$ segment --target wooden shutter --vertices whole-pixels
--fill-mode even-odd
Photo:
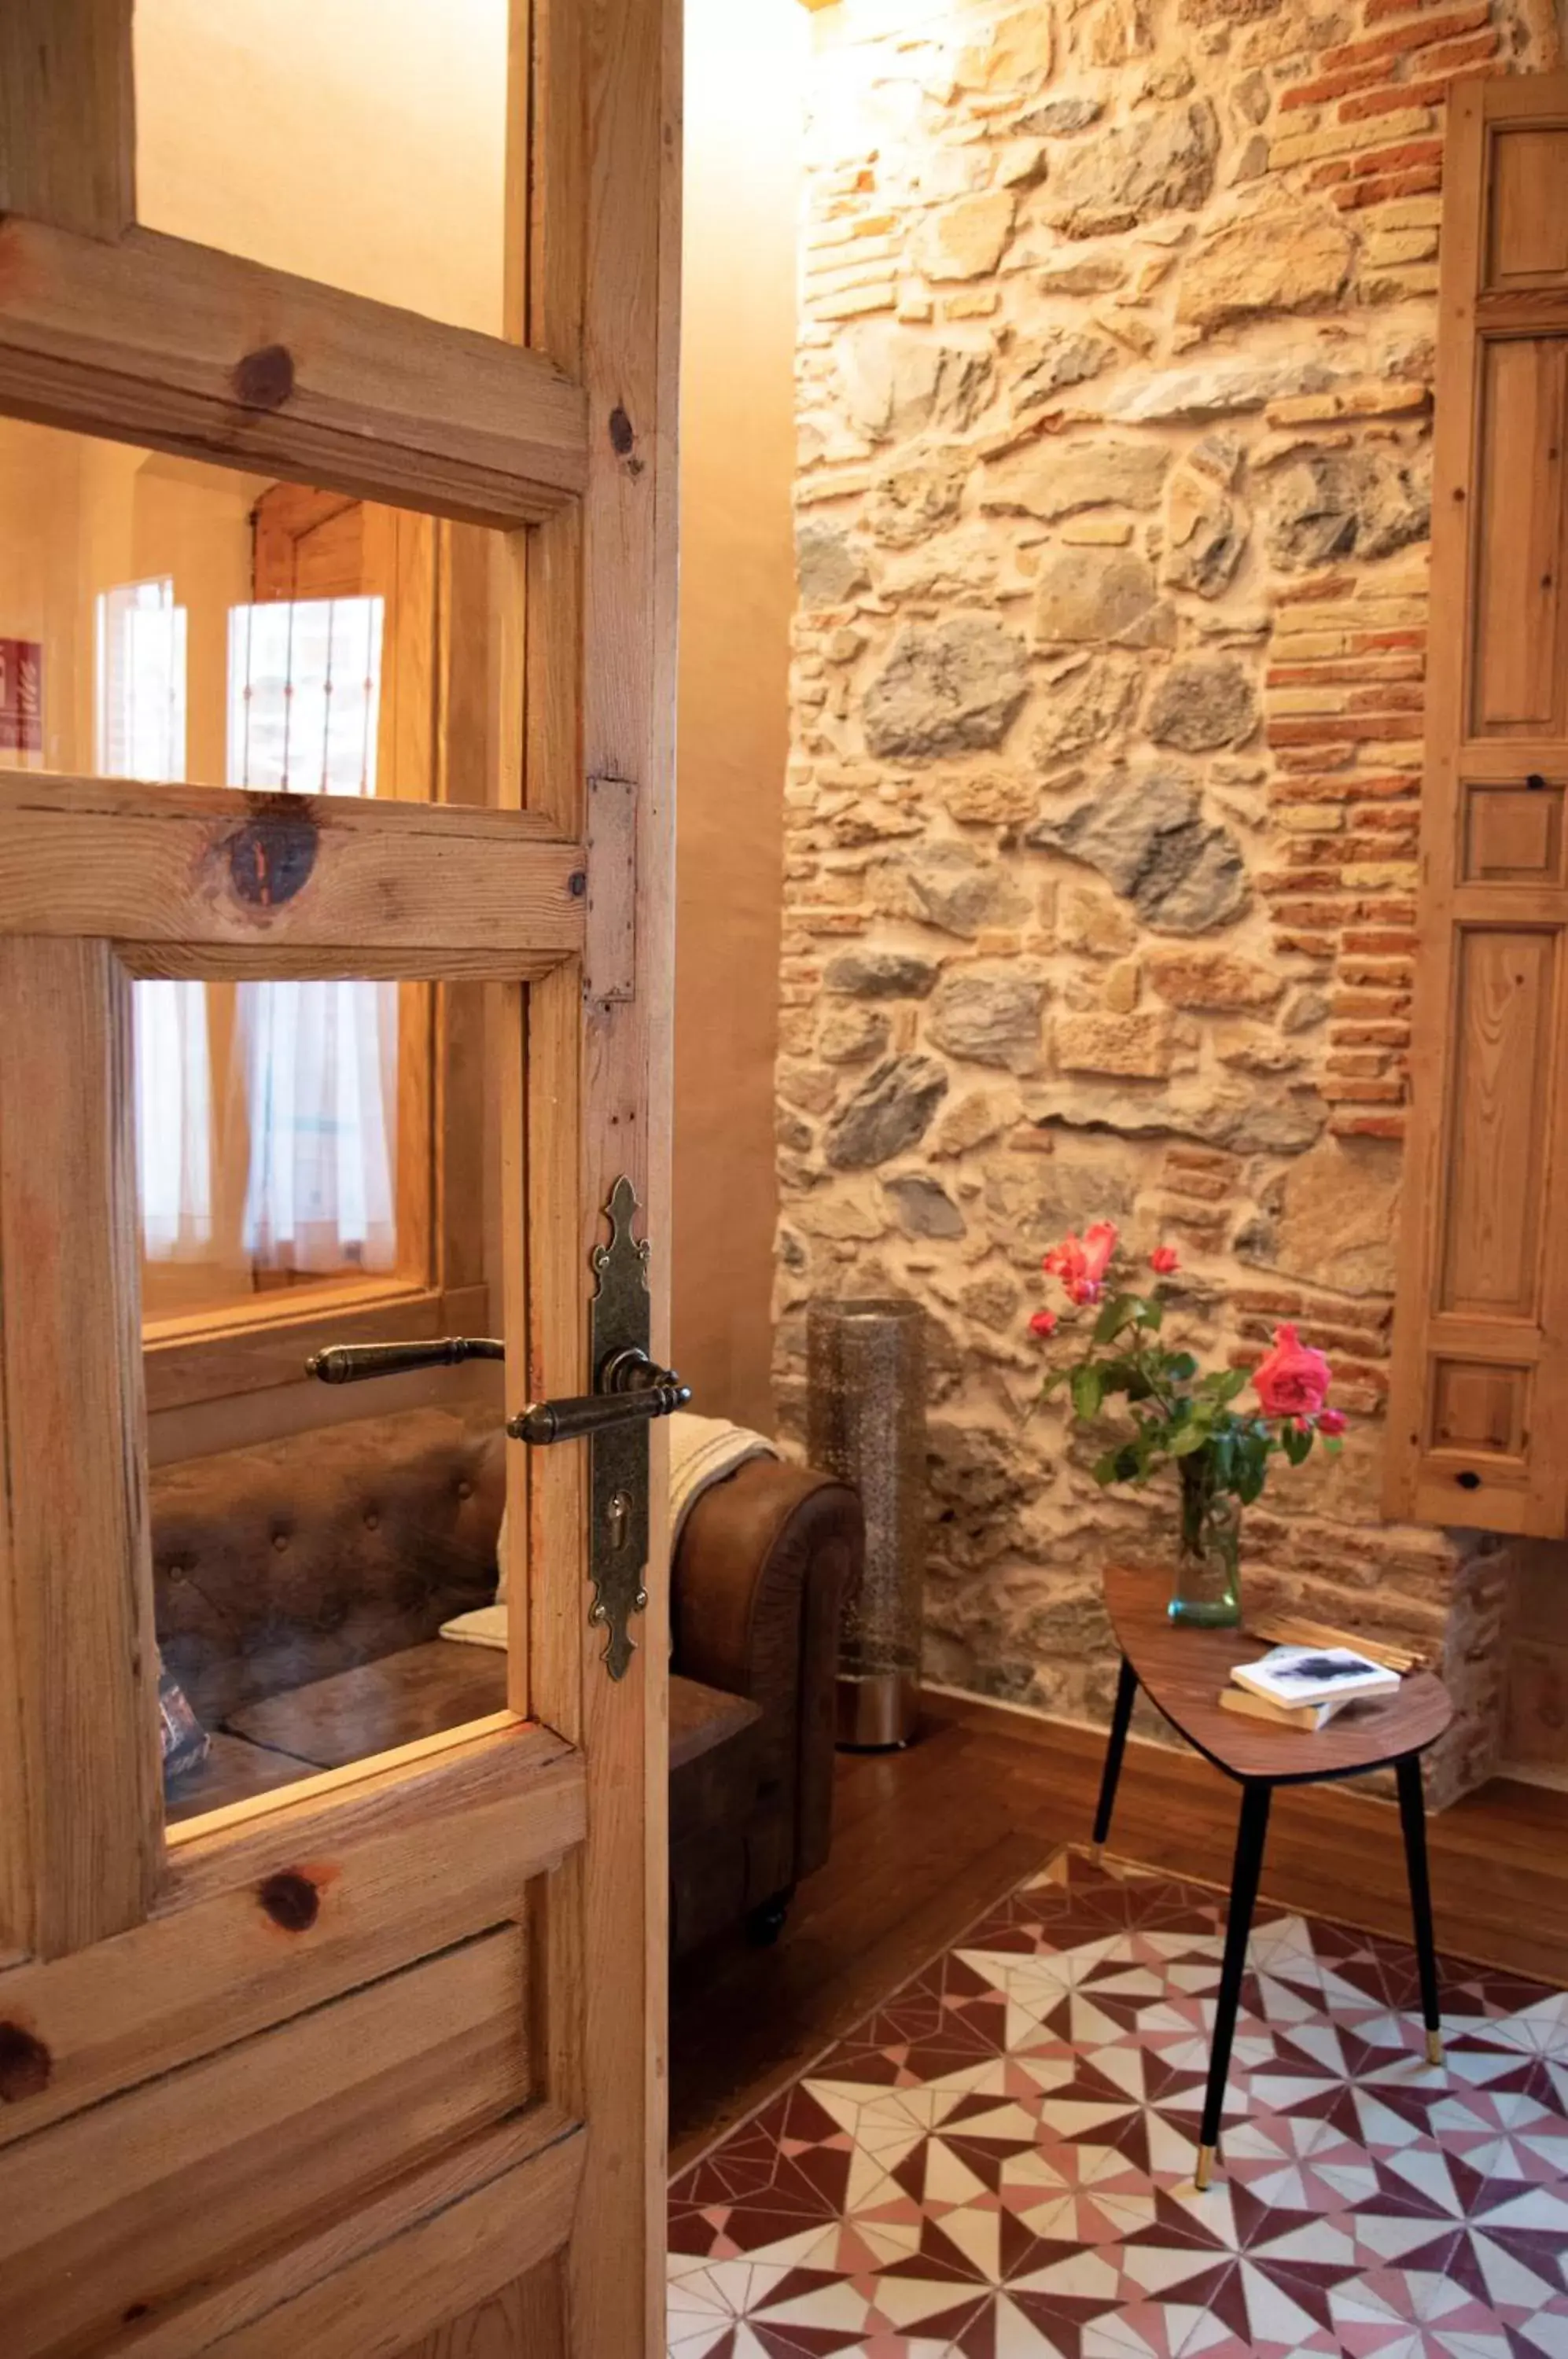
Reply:
[[[1568,876],[1563,801],[1568,794],[1568,77],[1494,79],[1457,87],[1450,103],[1443,237],[1431,639],[1413,1098],[1386,1500],[1390,1514],[1434,1523],[1554,1537],[1568,1529]]]

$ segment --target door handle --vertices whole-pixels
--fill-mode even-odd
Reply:
[[[530,1403],[506,1421],[507,1436],[537,1447],[584,1439],[590,1445],[588,1568],[595,1596],[589,1619],[607,1633],[604,1661],[612,1680],[624,1678],[636,1649],[628,1624],[648,1603],[644,1582],[649,1536],[648,1425],[687,1406],[692,1392],[674,1370],[662,1366],[649,1355],[650,1306],[648,1286],[648,1245],[631,1235],[637,1201],[629,1177],[620,1177],[604,1208],[610,1234],[590,1255],[596,1283],[590,1308],[592,1393]],[[462,1364],[469,1359],[505,1360],[505,1344],[495,1338],[447,1338],[326,1346],[306,1361],[307,1373],[325,1383],[337,1385]]]
[[[588,1438],[625,1426],[659,1419],[688,1405],[692,1394],[675,1371],[661,1366],[639,1347],[615,1351],[604,1363],[594,1394],[544,1400],[528,1406],[507,1420],[506,1431],[512,1438],[538,1446]],[[452,1337],[416,1341],[334,1345],[312,1354],[306,1362],[306,1372],[325,1384],[341,1385],[439,1367],[460,1365],[470,1359],[504,1360],[506,1348],[497,1339]]]
[[[450,1337],[419,1341],[336,1345],[324,1348],[306,1359],[306,1373],[327,1384],[339,1385],[436,1367],[459,1365],[470,1359],[503,1360],[505,1346],[498,1339]]]
[[[538,1447],[590,1437],[638,1422],[652,1422],[688,1405],[692,1392],[674,1370],[662,1367],[639,1347],[630,1347],[613,1353],[604,1364],[594,1394],[550,1399],[528,1406],[506,1422],[509,1436]]]

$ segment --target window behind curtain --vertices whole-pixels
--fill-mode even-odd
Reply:
[[[212,1119],[211,1059],[206,987],[196,981],[137,981],[133,991],[138,1171],[145,1253],[150,1260],[200,1258],[212,1241]],[[157,782],[180,781],[187,773],[187,611],[175,603],[173,580],[168,576],[117,586],[98,594],[95,609],[95,766],[99,774]]]
[[[256,1268],[326,1274],[348,1265],[373,1272],[397,1264],[397,985],[364,980],[248,984],[239,989],[237,1031],[250,1146],[242,1242]],[[272,791],[374,796],[380,703],[384,601],[365,596],[275,600],[232,608],[229,619],[228,739],[230,783]]]
[[[399,995],[397,984],[348,980],[273,982],[212,989],[201,982],[156,980],[134,986],[138,1172],[145,1255],[155,1263],[221,1261],[248,1268],[248,1286],[396,1269]],[[228,783],[262,791],[375,795],[381,701],[385,602],[380,596],[268,600],[228,608],[224,690]],[[101,774],[169,783],[187,776],[188,618],[166,576],[116,585],[96,597],[95,766]]]

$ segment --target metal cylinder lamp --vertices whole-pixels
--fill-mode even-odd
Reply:
[[[867,1536],[863,1575],[844,1602],[837,1682],[837,1742],[846,1749],[888,1749],[907,1745],[914,1734],[919,1704],[925,1534],[925,1314],[918,1303],[903,1299],[817,1299],[808,1310],[808,1448],[811,1462],[855,1487],[863,1502]]]

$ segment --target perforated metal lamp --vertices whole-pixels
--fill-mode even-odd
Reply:
[[[844,1748],[881,1749],[905,1745],[914,1734],[919,1704],[926,1516],[925,1315],[920,1305],[904,1298],[815,1300],[808,1310],[808,1451],[811,1462],[855,1487],[863,1501],[867,1536],[863,1574],[845,1602],[841,1635],[837,1694],[837,1740]]]

